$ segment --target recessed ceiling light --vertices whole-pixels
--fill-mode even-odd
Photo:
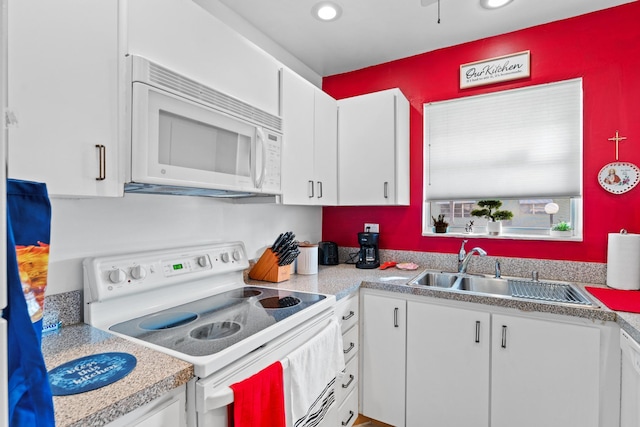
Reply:
[[[480,2],[481,6],[487,9],[494,9],[502,7],[510,3],[513,0],[480,0]]]
[[[318,19],[326,22],[335,20],[339,18],[342,14],[342,10],[340,6],[334,3],[330,2],[320,2],[315,5],[312,9],[312,15]]]

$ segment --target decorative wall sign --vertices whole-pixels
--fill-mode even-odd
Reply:
[[[607,139],[615,143],[615,157],[616,161],[605,165],[598,174],[598,181],[602,188],[609,192],[616,194],[622,194],[634,188],[638,183],[640,179],[640,169],[634,164],[626,162],[618,162],[619,148],[619,143],[627,139],[626,137],[621,137],[617,130],[615,136]]]
[[[494,58],[460,65],[460,89],[500,82],[523,78],[530,76],[530,50]]]
[[[136,357],[128,353],[113,352],[92,355],[72,360],[48,371],[52,394],[56,396],[63,396],[76,394],[97,389],[113,383],[123,378],[133,370],[137,363]]]

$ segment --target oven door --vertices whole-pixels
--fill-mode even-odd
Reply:
[[[287,420],[287,427],[292,427],[290,394],[287,387],[288,382],[288,364],[286,360],[287,355],[328,327],[331,321],[335,316],[333,309],[309,320],[294,330],[287,333],[268,343],[219,372],[206,378],[190,382],[188,390],[188,425],[200,427],[228,427],[227,406],[233,402],[233,393],[229,386],[253,375],[275,362],[282,361],[284,370],[285,398],[285,409]],[[321,427],[333,427],[338,425],[337,403],[333,403],[320,424],[316,424]]]
[[[132,123],[132,148],[131,181],[138,183],[183,186],[226,190],[253,191],[260,188],[263,180],[262,166],[265,136],[262,128],[206,106],[136,81],[133,86]]]

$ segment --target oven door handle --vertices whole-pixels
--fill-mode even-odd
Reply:
[[[199,411],[206,412],[225,407],[234,402],[234,397],[233,390],[229,387],[223,387],[216,391],[215,391],[204,399],[204,408],[198,408]],[[280,360],[283,370],[288,369],[289,365],[289,358],[284,358],[286,359]]]

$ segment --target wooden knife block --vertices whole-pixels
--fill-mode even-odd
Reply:
[[[250,279],[272,282],[276,283],[288,280],[290,277],[292,264],[281,266],[278,265],[278,258],[270,248],[267,248],[261,257],[249,272]]]

